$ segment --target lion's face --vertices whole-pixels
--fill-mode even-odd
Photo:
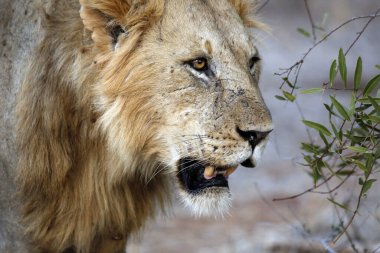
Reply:
[[[125,131],[137,131],[132,135],[141,139],[132,142],[128,139],[126,144],[122,142],[117,148],[121,156],[129,157],[133,155],[123,153],[120,147],[140,143],[141,150],[135,150],[133,154],[140,153],[149,154],[160,165],[148,178],[158,173],[167,173],[175,180],[179,190],[179,194],[185,203],[193,209],[197,215],[204,214],[217,215],[226,211],[229,205],[230,195],[228,187],[228,176],[241,164],[248,167],[254,167],[268,139],[268,134],[272,129],[271,116],[263,100],[258,87],[260,71],[260,56],[253,39],[249,34],[240,17],[228,1],[173,1],[166,1],[163,17],[146,32],[140,44],[129,63],[135,61],[133,70],[140,69],[140,75],[128,76],[122,80],[126,88],[132,80],[140,88],[134,89],[133,95],[118,96],[128,101],[140,96],[138,106],[123,106],[120,98],[116,99],[104,115],[112,115],[117,111],[125,120],[119,123],[108,121],[111,129],[125,124]],[[128,36],[120,38],[115,47],[116,57],[123,57],[123,47],[127,47]],[[130,127],[136,120],[142,121],[141,127]],[[127,139],[125,134],[111,139]],[[133,113],[135,120],[129,119]],[[145,134],[150,136],[142,138]]]
[[[162,134],[170,145],[170,155],[165,162],[171,166],[179,187],[184,202],[199,214],[205,213],[213,215],[225,211],[229,204],[228,176],[241,164],[250,167],[254,167],[267,141],[267,135],[272,129],[271,118],[258,89],[258,83],[260,72],[260,57],[252,39],[236,13],[215,4],[206,5],[199,2],[188,1],[182,4],[172,1],[168,4],[177,6],[165,14],[160,31],[162,42],[153,50],[155,57],[167,59],[166,64],[162,66],[163,78],[157,97],[166,121]]]

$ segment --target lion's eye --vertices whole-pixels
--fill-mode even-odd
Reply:
[[[251,58],[249,62],[249,67],[252,71],[254,68],[256,63],[261,60],[258,56],[255,56]]]
[[[189,62],[188,63],[192,68],[198,71],[204,71],[208,69],[208,64],[207,59],[203,58],[198,58]]]

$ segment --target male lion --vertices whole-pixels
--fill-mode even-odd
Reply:
[[[16,196],[20,218],[16,226],[28,252],[61,253],[73,252],[82,253],[123,252],[129,236],[142,228],[148,219],[164,208],[171,199],[173,190],[177,190],[183,201],[197,215],[217,216],[224,213],[231,204],[227,178],[239,164],[249,167],[255,166],[272,128],[271,118],[258,88],[260,69],[260,57],[253,38],[248,35],[248,28],[259,25],[249,16],[253,1],[243,0],[82,0],[78,2],[70,1],[45,2],[45,12],[40,33],[41,41],[34,53],[18,96],[16,115],[17,154]],[[5,175],[14,170],[10,164],[1,166]],[[4,238],[8,232],[3,230],[0,235]],[[2,241],[0,249],[7,250]],[[14,252],[22,252],[21,247]]]

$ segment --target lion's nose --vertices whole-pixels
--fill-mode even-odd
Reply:
[[[256,145],[258,145],[264,138],[265,140],[266,136],[273,130],[265,131],[260,131],[252,130],[244,131],[238,128],[237,127],[237,131],[240,136],[245,140],[249,142],[253,149]]]

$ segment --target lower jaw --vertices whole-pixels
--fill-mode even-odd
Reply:
[[[213,186],[199,190],[197,194],[191,193],[185,190],[180,190],[180,197],[182,201],[190,210],[196,217],[203,217],[203,216],[216,218],[225,216],[228,212],[230,208],[231,204],[231,195],[228,187],[223,187]]]

